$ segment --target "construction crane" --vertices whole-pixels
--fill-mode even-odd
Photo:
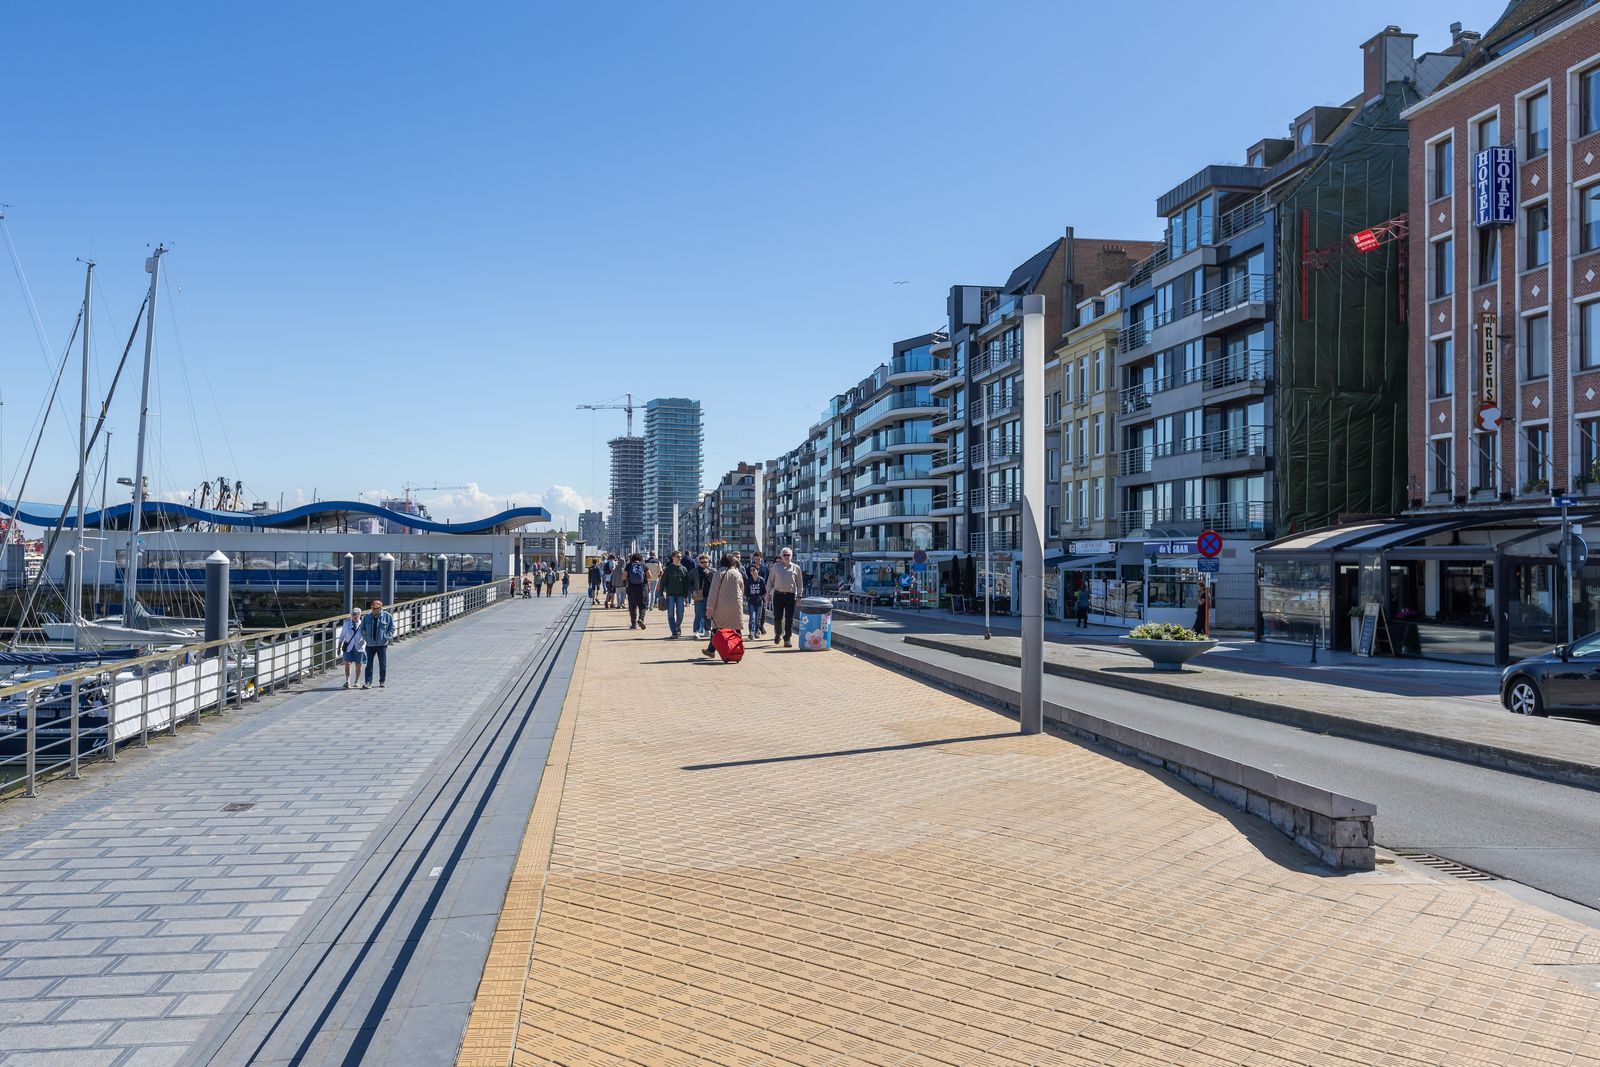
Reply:
[[[578,410],[624,410],[626,415],[626,435],[631,437],[634,406],[631,392],[623,394],[622,403],[615,402],[618,398],[614,398],[610,401],[590,404],[582,404],[576,406]]]
[[[412,500],[412,492],[417,491],[444,491],[465,490],[473,487],[466,485],[433,485],[425,486],[407,483],[403,485],[405,503],[409,507]]]

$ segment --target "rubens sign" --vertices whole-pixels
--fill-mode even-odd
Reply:
[[[1502,416],[1497,404],[1498,355],[1498,315],[1493,312],[1484,312],[1480,317],[1479,327],[1480,353],[1480,401],[1476,418],[1477,428],[1484,431],[1497,430]]]

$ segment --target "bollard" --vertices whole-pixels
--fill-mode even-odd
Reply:
[[[76,621],[82,610],[81,604],[75,605],[71,604],[71,597],[72,591],[79,588],[75,583],[78,566],[77,554],[72,550],[68,550],[65,554],[63,560],[63,594],[67,602],[66,621],[72,623]],[[133,625],[130,619],[126,624]]]
[[[227,555],[218,550],[213,552],[205,561],[205,616],[204,639],[206,643],[224,641],[228,635],[230,588],[230,561]],[[206,659],[218,656],[218,648],[206,649]]]
[[[436,592],[442,595],[448,592],[448,579],[449,563],[446,554],[440,553],[436,558]]]
[[[396,598],[395,560],[392,554],[384,553],[379,556],[380,599],[386,607],[394,605]]]
[[[355,607],[355,571],[353,554],[346,552],[342,562],[343,604],[343,615],[347,618]]]

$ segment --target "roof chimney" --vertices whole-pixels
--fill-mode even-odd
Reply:
[[[1384,87],[1391,81],[1413,79],[1415,69],[1414,46],[1416,35],[1404,33],[1397,25],[1388,25],[1378,34],[1363,44],[1363,101],[1370,101],[1383,95]]]
[[[1464,30],[1461,22],[1450,23],[1451,43],[1449,53],[1454,55],[1463,56],[1481,41],[1482,34],[1475,31]]]

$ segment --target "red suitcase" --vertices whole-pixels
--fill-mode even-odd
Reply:
[[[726,662],[740,662],[744,654],[744,647],[742,639],[738,631],[731,629],[719,629],[714,631],[712,641],[715,650],[721,659]]]

